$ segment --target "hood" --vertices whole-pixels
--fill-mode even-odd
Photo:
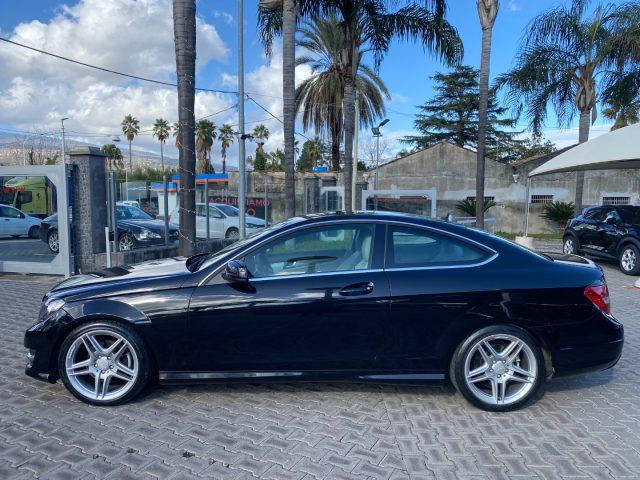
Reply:
[[[122,220],[118,220],[117,223],[119,227],[132,228],[145,228],[157,232],[164,232],[164,227],[165,225],[164,221],[152,219],[153,220],[135,220],[126,219]],[[169,224],[170,231],[175,228],[172,224]]]
[[[132,291],[147,288],[145,284],[152,280],[156,283],[169,277],[184,276],[190,273],[186,266],[186,257],[173,257],[167,259],[155,260],[129,266],[107,268],[91,273],[72,276],[55,286],[51,291],[56,296],[61,296],[65,297],[83,293],[98,293],[106,289],[110,293]]]

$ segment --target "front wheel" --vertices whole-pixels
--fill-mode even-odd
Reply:
[[[628,275],[637,275],[640,271],[640,251],[635,245],[629,244],[624,246],[620,249],[619,258],[619,265],[622,272]]]
[[[58,365],[60,375],[66,388],[79,399],[92,405],[115,405],[124,403],[135,397],[150,380],[151,368],[147,351],[142,340],[130,326],[110,321],[96,321],[78,327],[67,336],[59,350]]]
[[[119,241],[118,243],[120,252],[121,251],[127,251],[131,250],[136,247],[135,246],[135,240],[133,236],[129,233],[124,233],[119,237]]]
[[[226,239],[234,240],[238,240],[239,238],[239,230],[235,228],[229,228],[226,233],[225,236]]]
[[[509,411],[518,409],[532,402],[543,392],[546,381],[546,372],[544,358],[537,342],[526,332],[516,327],[507,325],[497,325],[482,329],[469,337],[459,346],[453,356],[450,367],[450,377],[456,388],[469,402],[482,409],[490,411]]]
[[[53,230],[48,234],[47,239],[47,243],[49,248],[52,253],[56,253],[56,255],[59,251],[59,236],[57,230]]]

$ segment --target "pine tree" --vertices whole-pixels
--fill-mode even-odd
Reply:
[[[436,95],[419,107],[421,113],[417,114],[414,125],[420,135],[404,137],[403,141],[419,148],[425,148],[440,142],[450,142],[462,147],[477,148],[479,97],[478,70],[468,66],[459,66],[449,73],[438,73],[432,78],[436,83],[435,89]],[[498,105],[495,94],[495,89],[491,89],[488,106],[488,122],[486,135],[487,155],[498,160],[511,161],[509,153],[520,141],[514,137],[521,132],[512,131],[517,119],[505,117],[507,109]]]

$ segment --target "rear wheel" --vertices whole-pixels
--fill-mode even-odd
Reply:
[[[563,246],[563,252],[566,254],[578,254],[578,242],[576,238],[572,235],[571,235],[564,237]]]
[[[29,238],[33,239],[38,238],[39,234],[39,226],[33,226],[29,228],[28,234]]]
[[[623,246],[620,250],[619,255],[619,265],[622,272],[629,275],[637,275],[640,271],[640,251],[634,244],[628,244]]]
[[[80,400],[95,405],[114,405],[124,403],[136,396],[149,381],[151,374],[149,356],[142,340],[130,326],[110,321],[96,321],[81,326],[70,333],[61,346],[58,359],[58,366],[61,378],[67,389]]]
[[[535,400],[543,392],[546,381],[546,372],[544,360],[540,347],[530,335],[517,327],[506,325],[497,325],[482,329],[472,335],[460,345],[454,354],[450,367],[450,376],[457,389],[469,402],[482,409],[490,411],[508,411],[520,408]]]
[[[47,237],[47,243],[49,248],[52,253],[58,253],[59,251],[59,237],[57,229],[52,231],[50,231]]]

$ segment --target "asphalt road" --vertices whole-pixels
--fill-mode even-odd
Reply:
[[[20,239],[6,238],[0,238],[0,261],[25,261],[43,263],[50,263],[56,256],[51,253],[47,245],[39,239],[19,238]]]

